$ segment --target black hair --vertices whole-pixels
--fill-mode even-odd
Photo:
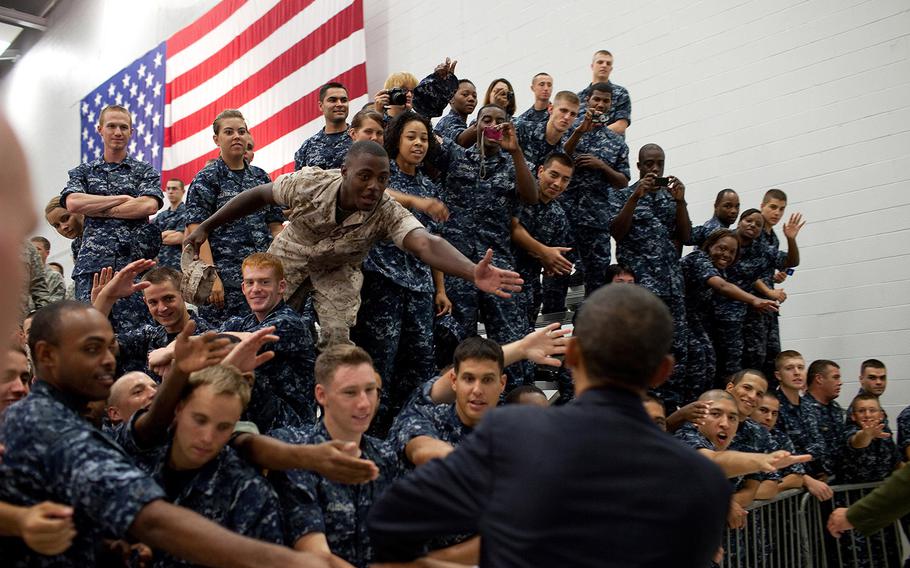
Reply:
[[[43,341],[55,346],[59,345],[60,320],[64,312],[80,310],[89,310],[94,308],[88,304],[73,300],[64,300],[52,303],[36,311],[32,319],[32,325],[29,332],[28,344],[31,354],[36,355],[36,346],[38,342]]]
[[[812,361],[807,370],[808,382],[810,386],[813,382],[815,376],[824,374],[829,367],[834,367],[839,369],[841,366],[832,360],[822,359]]]
[[[425,156],[431,156],[436,154],[437,150],[438,142],[434,133],[432,125],[429,119],[411,110],[399,114],[393,118],[385,128],[384,137],[384,146],[390,160],[395,160],[399,153],[399,145],[401,136],[408,123],[416,121],[424,125],[427,131],[427,148]]]
[[[534,385],[520,385],[510,390],[504,398],[504,404],[519,404],[522,395],[527,394],[537,394],[546,397],[545,393],[541,389]]]
[[[603,286],[588,297],[579,312],[574,332],[580,351],[581,360],[591,382],[597,384],[612,382],[636,388],[645,388],[670,352],[673,336],[673,320],[667,307],[657,296],[640,286]]]
[[[767,383],[767,379],[763,372],[756,369],[746,368],[738,371],[731,376],[729,382],[735,386],[741,382],[746,375],[754,375],[759,377]]]
[[[708,252],[711,247],[724,237],[732,237],[737,243],[737,251],[731,264],[736,262],[740,256],[741,249],[739,241],[734,230],[723,228],[719,228],[712,232],[705,240],[699,248],[706,253]]]
[[[714,203],[715,208],[727,193],[737,194],[738,195],[736,191],[731,188],[727,188],[720,190],[717,194]]]
[[[347,95],[347,89],[342,83],[336,82],[330,82],[323,85],[319,90],[319,101],[322,102],[325,98],[326,94],[329,89],[337,88],[344,89]]]
[[[491,99],[493,87],[498,83],[505,83],[507,86],[511,95],[507,106],[505,109],[507,116],[511,116],[515,114],[517,108],[514,95],[515,90],[510,82],[504,78],[497,78],[490,83],[484,98],[484,107],[491,103]]]
[[[608,284],[612,282],[615,277],[624,274],[629,274],[636,280],[636,275],[632,268],[622,264],[612,264],[607,269],[605,273],[605,282]]]
[[[542,162],[542,168],[547,169],[555,161],[573,170],[574,170],[574,162],[568,154],[558,151],[554,151],[547,155]]]
[[[751,215],[756,213],[761,214],[761,210],[754,208],[749,208],[740,214],[739,220],[741,221],[745,219],[747,217]]]
[[[496,362],[500,371],[504,368],[504,355],[501,346],[491,340],[477,336],[473,336],[466,339],[459,344],[454,351],[453,358],[454,367],[456,374],[462,362],[470,359],[492,361]]]
[[[860,371],[861,375],[867,368],[886,369],[886,365],[880,360],[872,358],[873,359],[868,359],[862,362]]]
[[[344,161],[346,167],[352,160],[365,154],[388,159],[388,155],[385,149],[377,143],[369,140],[354,142],[348,151]]]
[[[601,92],[610,94],[612,100],[612,88],[609,83],[605,82],[599,82],[591,85],[590,90],[591,95],[589,97],[596,91],[600,91]]]

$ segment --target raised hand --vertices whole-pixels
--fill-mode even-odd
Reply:
[[[446,79],[449,75],[454,74],[455,67],[457,63],[457,60],[453,60],[447,57],[445,61],[436,66],[434,73],[442,79]]]
[[[682,181],[677,178],[673,176],[669,176],[669,184],[668,189],[670,193],[674,200],[679,201],[685,201],[685,186]]]
[[[796,238],[800,231],[805,225],[807,221],[804,221],[801,213],[793,213],[783,227],[783,234],[789,239],[796,239]]]
[[[134,283],[139,274],[146,271],[155,266],[156,262],[152,260],[140,259],[130,263],[111,277],[109,275],[110,267],[103,269],[98,281],[99,285],[103,280],[107,279],[106,283],[102,285],[99,291],[99,295],[103,292],[107,297],[116,299],[127,297],[150,286],[152,283],[146,282]],[[94,290],[95,280],[93,276],[93,292]]]
[[[511,122],[505,122],[499,125],[502,134],[502,138],[500,142],[500,147],[507,152],[512,153],[520,151],[520,148],[514,126]]]
[[[260,349],[266,344],[278,341],[279,337],[273,334],[275,327],[269,326],[252,333],[235,345],[228,355],[224,358],[223,363],[233,365],[243,373],[251,372],[274,357],[275,353],[271,351],[259,353]]]
[[[174,363],[180,371],[186,374],[190,374],[221,362],[231,350],[230,340],[226,338],[218,338],[216,332],[210,331],[198,336],[193,336],[196,326],[195,321],[189,320],[176,338],[174,344]]]
[[[509,271],[498,268],[492,265],[492,261],[493,253],[492,249],[488,249],[483,259],[475,265],[474,274],[474,283],[477,288],[485,292],[491,293],[503,298],[510,298],[512,292],[520,292],[523,281],[517,272]]]
[[[555,322],[543,328],[538,329],[525,336],[520,340],[521,348],[524,358],[537,364],[558,367],[562,365],[561,361],[552,356],[565,353],[567,341],[566,336],[571,333],[569,329],[561,329],[560,322]]]

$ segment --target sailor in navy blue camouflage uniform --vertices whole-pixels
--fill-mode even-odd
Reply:
[[[466,150],[449,140],[445,140],[433,164],[444,174],[443,199],[450,212],[449,220],[442,226],[442,236],[470,260],[476,262],[483,258],[488,249],[492,249],[495,264],[509,270],[515,266],[510,244],[511,220],[517,213],[520,201],[533,204],[539,199],[538,188],[525,160],[512,125],[505,122],[505,110],[495,105],[487,105],[478,112],[479,139],[476,145]],[[453,304],[453,316],[466,333],[473,333],[477,328],[478,317],[482,315],[487,335],[498,343],[504,344],[519,339],[527,333],[528,326],[520,294],[505,299],[480,293],[468,283],[448,275],[445,279],[446,294]],[[508,369],[510,387],[532,380],[529,365],[523,363]],[[485,128],[495,128],[502,134],[502,140],[492,140],[481,132]]]
[[[740,203],[738,194],[732,189],[727,188],[720,191],[717,195],[714,204],[714,215],[702,225],[692,227],[689,241],[684,244],[700,247],[705,240],[715,231],[719,229],[726,229],[735,223],[739,215]]]
[[[843,453],[847,413],[836,400],[840,393],[842,383],[839,365],[831,360],[816,360],[810,364],[807,374],[808,388],[799,405],[803,422],[808,430],[819,433],[824,443],[821,455],[813,455],[811,471],[833,475],[838,469]]]
[[[415,388],[435,373],[435,354],[433,336],[436,291],[431,268],[416,257],[398,248],[391,241],[381,241],[374,246],[362,265],[364,282],[361,288],[361,303],[355,327],[351,331],[352,340],[370,354],[383,382],[379,408],[371,433],[384,438],[392,421]],[[428,231],[438,233],[436,218],[444,220],[448,212],[441,201],[439,188],[421,168],[425,156],[437,152],[437,142],[429,120],[411,111],[407,111],[393,118],[386,130],[385,147],[390,159],[390,173],[388,192],[402,205],[408,208]]]
[[[375,110],[383,115],[386,125],[390,122],[392,118],[410,109],[427,118],[440,117],[455,94],[459,86],[459,81],[454,72],[457,62],[448,58],[437,66],[433,72],[418,83],[416,77],[409,73],[405,72],[394,73],[387,78],[382,89],[374,96],[374,104]],[[405,90],[406,104],[390,104],[390,92],[393,88]]]
[[[294,155],[295,171],[308,166],[326,169],[340,168],[346,154],[352,143],[352,139],[348,134],[347,120],[349,113],[349,102],[347,88],[340,83],[330,82],[321,87],[319,93],[319,108],[325,120],[325,124],[322,129],[304,142]]]
[[[605,116],[611,105],[611,94],[605,82],[594,85],[587,103],[588,110],[565,145],[566,152],[573,156],[576,162],[576,170],[571,183],[561,201],[575,232],[577,251],[584,266],[585,294],[588,295],[606,283],[606,272],[611,263],[610,226],[610,210],[609,201],[612,195],[629,184],[630,174],[628,159],[628,147],[622,137],[605,126],[599,119]],[[554,114],[560,99],[566,92],[559,92],[554,103]]]
[[[434,132],[442,137],[457,141],[461,133],[468,128],[467,121],[468,116],[473,112],[477,104],[477,93],[475,85],[469,79],[460,79],[456,91],[449,102],[451,110],[437,122],[434,128]]]
[[[366,520],[373,503],[402,472],[397,454],[389,443],[365,434],[378,406],[379,381],[366,352],[358,347],[347,345],[334,345],[321,354],[317,363],[318,373],[315,395],[324,412],[322,420],[307,429],[286,428],[270,432],[271,436],[287,443],[312,445],[337,440],[357,443],[361,457],[372,461],[379,469],[378,478],[363,484],[353,485],[334,482],[314,472],[305,470],[292,470],[272,475],[272,481],[281,496],[288,545],[316,552],[328,552],[359,568],[364,568],[373,560]]]
[[[148,222],[148,217],[158,211],[162,204],[159,173],[149,164],[128,156],[128,143],[132,132],[130,113],[122,107],[106,107],[99,118],[98,131],[104,143],[104,153],[102,158],[82,164],[69,171],[69,180],[61,193],[60,202],[69,212],[84,214],[84,230],[72,277],[75,283],[76,299],[89,302],[93,275],[108,266],[118,271],[130,262],[140,258],[153,258],[158,254],[161,243],[158,228]],[[112,322],[117,330],[150,320],[140,297],[134,294],[116,304],[112,313]]]
[[[556,95],[546,120],[542,121],[526,120],[516,120],[515,125],[518,141],[529,167],[534,171],[543,164],[544,159],[551,153],[562,150],[565,143],[569,137],[569,131],[578,115],[579,102],[575,94],[568,91],[561,91]]]
[[[744,369],[735,374],[726,389],[736,400],[740,421],[736,434],[729,447],[730,450],[745,452],[766,454],[775,451],[775,447],[768,430],[751,418],[752,413],[757,409],[767,390],[767,381],[761,372],[753,369]],[[761,472],[754,476],[761,482],[770,481],[779,482],[781,478],[780,472]]]
[[[553,82],[553,78],[548,73],[542,72],[535,75],[532,79],[531,90],[534,95],[534,102],[532,106],[515,118],[515,122],[547,122],[549,115],[550,96],[552,92]]]
[[[172,179],[167,181],[165,192],[170,207],[162,210],[152,221],[161,233],[162,246],[159,251],[157,261],[159,267],[163,266],[181,270],[182,242],[186,227],[186,205],[182,202],[185,191],[183,182],[178,179]]]
[[[271,206],[217,229],[208,237],[208,247],[203,246],[200,255],[201,260],[214,264],[219,272],[210,299],[211,303],[200,308],[200,314],[213,325],[219,325],[229,318],[248,314],[249,310],[241,290],[241,262],[250,254],[267,250],[274,235],[280,231],[284,218],[279,207]],[[247,129],[245,121],[239,111],[229,110],[221,113],[214,123],[215,139],[221,148],[221,156],[198,173],[192,182],[187,200],[187,229],[191,231],[213,214],[233,197],[248,189],[271,182],[266,172],[245,162],[243,156],[247,142]]]
[[[250,315],[233,317],[222,325],[221,332],[253,332],[265,327],[275,326],[275,334],[281,339],[267,348],[275,353],[275,357],[257,369],[251,402],[247,410],[248,419],[256,424],[262,433],[271,429],[315,423],[316,407],[313,395],[313,368],[315,357],[315,346],[309,331],[311,324],[282,300],[287,285],[281,260],[268,253],[255,253],[242,261],[243,292],[251,310]]]
[[[278,497],[268,482],[227,444],[250,396],[250,386],[235,368],[214,366],[192,374],[177,409],[173,427],[159,441],[150,443],[137,436],[136,423],[148,410],[141,410],[135,413],[126,427],[117,429],[117,441],[135,460],[139,467],[153,477],[164,490],[168,501],[191,510],[241,535],[278,544],[284,544],[284,533]],[[156,550],[154,567],[183,566],[188,564]],[[203,456],[197,449],[200,445],[208,450]]]
[[[684,288],[675,241],[686,242],[691,225],[687,209],[684,184],[676,177],[663,178],[665,158],[663,150],[655,144],[647,144],[640,149],[637,165],[641,179],[628,188],[609,192],[609,206],[610,230],[617,243],[617,262],[631,268],[636,275],[636,283],[643,286],[661,298],[669,308],[674,320],[673,354],[676,362],[672,376],[658,391],[669,408],[675,408],[686,395],[684,382],[687,347],[686,319],[684,297]],[[657,186],[658,179],[668,182],[668,187]]]
[[[593,56],[591,65],[592,73],[592,81],[590,85],[576,94],[582,102],[582,108],[580,112],[584,113],[586,104],[594,84],[603,82],[609,85],[612,95],[612,101],[607,122],[609,128],[618,134],[623,135],[631,123],[631,100],[627,89],[619,85],[610,82],[609,78],[613,68],[613,55],[607,50],[598,50]]]
[[[904,461],[909,461],[907,448],[910,447],[910,405],[899,414],[897,419],[898,433],[898,439],[897,441],[899,450]]]

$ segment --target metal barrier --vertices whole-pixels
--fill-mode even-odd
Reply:
[[[767,501],[757,501],[748,507],[749,514],[742,529],[727,529],[724,540],[724,555],[721,566],[725,568],[901,568],[904,552],[898,522],[868,538],[854,531],[848,531],[839,540],[831,537],[826,528],[827,519],[833,509],[839,507],[848,507],[878,486],[879,483],[831,486],[835,494],[833,499],[821,503],[804,490],[788,490]]]

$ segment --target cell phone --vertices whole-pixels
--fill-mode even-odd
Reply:
[[[659,177],[655,179],[655,185],[658,187],[668,187],[670,181],[669,177]]]
[[[792,268],[789,268],[785,271],[788,276],[792,276],[795,272],[796,271]]]
[[[483,135],[487,138],[491,140],[501,140],[503,135],[501,130],[494,127],[488,126],[489,127],[484,127],[483,131]]]

